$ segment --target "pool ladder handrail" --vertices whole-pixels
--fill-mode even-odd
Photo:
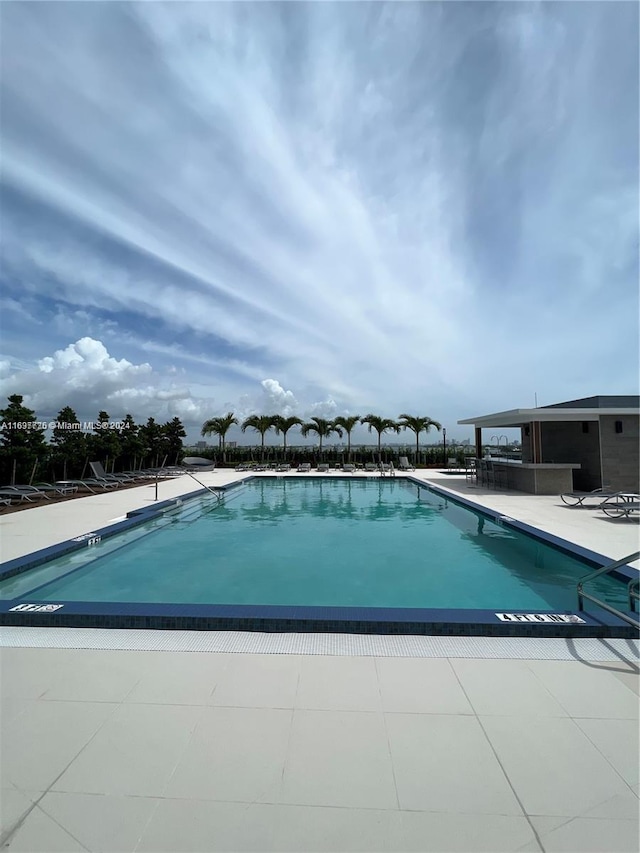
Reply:
[[[219,489],[217,490],[212,487],[207,486],[195,477],[191,471],[185,471],[185,473],[193,479],[200,485],[209,492],[216,497],[218,504],[217,502],[216,507],[222,503],[222,499],[224,495],[224,490]]]
[[[618,568],[626,565],[640,558],[640,551],[629,555],[622,559],[609,564],[583,577],[577,584],[578,607],[579,611],[584,611],[584,602],[585,598],[636,628],[640,629],[640,621],[610,605],[593,595],[584,591],[584,585],[597,577],[604,575]],[[640,577],[629,580],[627,587],[627,591],[630,612],[636,613],[635,600],[640,600]]]

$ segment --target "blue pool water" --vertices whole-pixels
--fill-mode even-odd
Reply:
[[[0,597],[4,600],[185,603],[447,608],[475,608],[534,612],[574,610],[576,603],[576,583],[591,567],[533,538],[488,519],[430,491],[404,480],[292,479],[257,479],[229,492],[220,505],[210,496],[196,499],[144,525],[0,583]],[[606,577],[590,587],[613,604],[625,607],[624,585]]]

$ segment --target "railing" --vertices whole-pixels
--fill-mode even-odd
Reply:
[[[224,494],[224,490],[217,489],[207,486],[195,477],[191,471],[185,470],[184,472],[193,479],[200,485],[205,489],[217,498],[218,506],[222,501]]]
[[[607,565],[584,577],[577,584],[578,607],[579,611],[584,611],[584,599],[586,599],[631,625],[640,629],[640,621],[608,604],[600,599],[584,591],[584,585],[598,577],[607,574],[615,569],[628,564],[640,558],[640,552],[636,552],[622,559]],[[635,600],[640,599],[640,595],[636,589],[640,584],[640,578],[630,580],[627,586],[627,591],[630,611],[636,613]]]

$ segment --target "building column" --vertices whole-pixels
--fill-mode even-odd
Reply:
[[[531,422],[530,426],[532,453],[532,461],[534,464],[538,464],[542,463],[542,452],[541,429],[541,422]]]
[[[482,459],[482,429],[476,425],[475,430],[476,459]]]

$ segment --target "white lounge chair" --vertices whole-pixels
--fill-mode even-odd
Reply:
[[[416,471],[415,466],[411,464],[406,456],[399,457],[398,470],[404,471],[411,470]]]

